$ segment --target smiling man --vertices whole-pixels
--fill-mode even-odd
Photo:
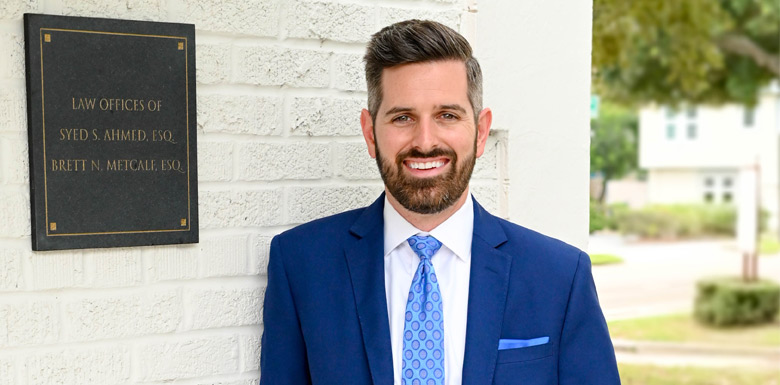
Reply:
[[[451,29],[436,22],[413,20],[390,25],[373,36],[365,54],[368,105],[359,118],[369,154],[376,159],[386,190],[371,206],[311,222],[281,234],[272,241],[265,301],[260,384],[421,384],[425,385],[492,384],[620,384],[613,349],[595,291],[588,256],[572,246],[495,217],[484,210],[468,193],[469,182],[476,159],[484,153],[493,113],[482,105],[482,74],[467,40]]]

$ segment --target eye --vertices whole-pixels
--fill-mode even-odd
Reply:
[[[410,117],[407,115],[400,115],[398,116],[393,118],[392,121],[392,122],[397,123],[407,123],[412,121],[411,117]]]
[[[458,120],[459,118],[458,116],[454,114],[449,112],[445,112],[440,115],[441,118],[445,120]]]

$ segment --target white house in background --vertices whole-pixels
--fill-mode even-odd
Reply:
[[[725,105],[718,107],[700,106],[677,109],[661,106],[651,106],[640,110],[639,123],[639,166],[648,171],[646,203],[719,203],[737,201],[738,177],[740,168],[758,164],[760,168],[760,194],[762,207],[770,212],[769,227],[777,231],[780,208],[780,86],[775,82],[760,93],[758,104],[752,108],[736,105]]]

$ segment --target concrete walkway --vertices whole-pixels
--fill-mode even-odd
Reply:
[[[737,249],[735,240],[726,239],[673,242],[631,242],[613,234],[601,234],[590,237],[589,254],[605,253],[617,255],[624,259],[624,264],[593,266],[593,273],[603,311],[608,321],[665,314],[692,312],[696,281],[702,278],[714,276],[740,276],[742,259]],[[780,370],[780,346],[765,348],[717,345],[702,343],[671,343],[621,340],[615,339],[614,343],[618,362],[670,366],[729,367],[763,370]],[[780,282],[780,254],[760,257],[759,276]]]
[[[727,367],[761,370],[771,370],[780,371],[780,347],[731,346],[705,343],[671,343],[648,341],[635,341],[616,339],[612,341],[615,349],[617,361],[621,363],[638,364],[650,364],[660,366]]]
[[[624,263],[614,265],[594,266],[593,273],[601,304],[608,321],[662,314],[688,312],[692,311],[696,281],[702,278],[716,276],[740,276],[742,259],[737,249],[735,240],[727,239],[672,242],[635,242],[627,241],[617,235],[607,234],[591,236],[588,253],[593,254],[605,253],[617,255],[624,259]],[[771,256],[761,256],[759,263],[759,276],[780,282],[780,254]]]

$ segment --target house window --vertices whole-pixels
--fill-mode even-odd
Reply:
[[[667,125],[666,131],[666,135],[667,139],[674,139],[675,135],[676,128],[675,125],[670,123],[670,124]]]
[[[688,139],[695,139],[697,135],[697,127],[695,123],[689,123],[687,127],[687,135]]]
[[[696,114],[697,112],[695,107],[688,107],[686,111],[687,118],[694,119],[696,118]]]
[[[666,118],[670,119],[674,118],[677,113],[675,109],[672,108],[667,106],[666,109]]]
[[[755,116],[755,109],[751,107],[746,107],[744,108],[743,117],[743,126],[747,128],[750,128],[754,126]]]
[[[731,173],[719,173],[712,175],[705,175],[702,180],[703,184],[702,193],[703,202],[710,204],[733,204],[735,197],[734,186],[735,176]]]

